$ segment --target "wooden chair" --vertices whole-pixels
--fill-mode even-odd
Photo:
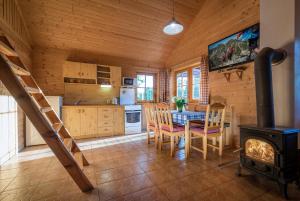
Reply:
[[[155,143],[155,146],[158,147],[159,129],[158,123],[157,121],[156,108],[155,104],[151,103],[148,103],[144,104],[144,107],[146,119],[147,135],[147,143],[150,144],[151,139],[154,139]],[[151,137],[150,132],[153,131],[154,134],[155,135]]]
[[[163,149],[162,148],[162,144],[164,143],[164,136],[166,136],[170,137],[171,151],[171,156],[175,155],[174,154],[175,148],[175,143],[176,139],[180,137],[184,137],[185,131],[185,130],[184,126],[181,126],[173,123],[172,121],[172,117],[169,104],[164,103],[158,103],[156,107],[157,113],[157,117],[159,125],[160,134],[159,141],[159,150]]]
[[[225,109],[225,105],[221,105],[217,104],[219,105],[208,105],[206,111],[206,115],[205,120],[202,124],[194,125],[190,126],[189,133],[189,144],[190,148],[189,150],[193,149],[199,151],[203,153],[203,158],[206,159],[207,157],[207,148],[212,146],[213,150],[218,149],[219,151],[219,156],[222,156],[223,148],[223,137],[224,129]],[[202,138],[203,149],[198,148],[194,146],[192,146],[192,140],[196,139],[200,139],[198,138]],[[208,139],[212,140],[212,144],[208,144]],[[216,145],[217,139],[218,137],[218,146]]]

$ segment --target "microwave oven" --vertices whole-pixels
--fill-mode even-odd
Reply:
[[[130,86],[135,87],[137,85],[136,80],[136,78],[127,77],[123,77],[122,85],[125,86]]]

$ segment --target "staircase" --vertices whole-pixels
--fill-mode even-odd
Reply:
[[[85,192],[92,190],[93,186],[84,173],[84,166],[90,165],[72,137],[48,102],[45,96],[31,75],[29,71],[27,71],[25,67],[5,36],[0,36],[0,79],[10,93],[27,116],[61,163],[68,172],[80,189]]]

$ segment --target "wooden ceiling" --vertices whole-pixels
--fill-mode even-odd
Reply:
[[[171,0],[18,0],[27,25],[31,34],[34,45],[45,47],[50,47],[68,50],[77,50],[99,54],[150,62],[161,63],[163,64],[177,44],[182,35],[174,36],[167,36],[162,31],[163,27],[172,18],[172,5]],[[175,17],[187,28],[202,6],[205,0],[175,0]]]

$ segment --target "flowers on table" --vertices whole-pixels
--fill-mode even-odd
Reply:
[[[186,103],[186,100],[184,98],[180,97],[178,97],[174,96],[172,99],[173,101],[176,105],[178,112],[182,112],[183,108]]]

